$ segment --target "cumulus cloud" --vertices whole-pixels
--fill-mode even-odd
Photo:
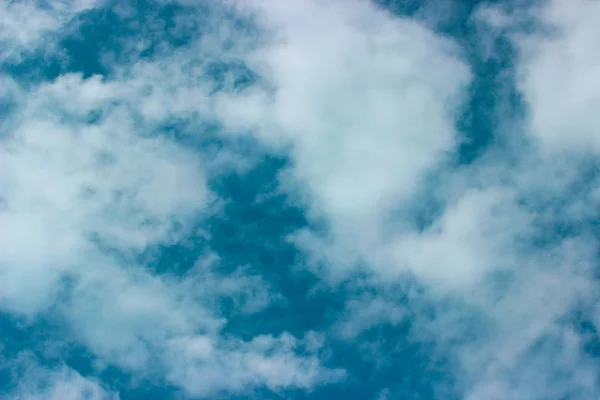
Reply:
[[[561,233],[561,223],[583,226],[597,216],[593,207],[595,182],[582,182],[586,166],[582,158],[595,148],[594,100],[598,92],[593,82],[594,52],[590,46],[597,36],[593,22],[598,8],[596,2],[551,2],[513,16],[500,9],[480,10],[478,23],[492,35],[509,35],[518,53],[515,69],[517,88],[497,87],[501,90],[518,90],[526,104],[525,121],[506,114],[502,104],[490,111],[503,119],[491,134],[508,137],[508,148],[491,148],[486,155],[467,166],[454,169],[449,159],[458,146],[457,113],[472,75],[454,43],[412,20],[392,17],[367,2],[302,2],[293,3],[255,2],[248,7],[272,33],[267,44],[249,57],[250,63],[270,84],[267,91],[224,102],[220,112],[253,129],[256,136],[271,146],[288,151],[294,164],[282,178],[284,187],[294,181],[314,221],[325,221],[325,232],[301,232],[296,241],[324,267],[325,275],[340,276],[359,265],[374,276],[377,288],[413,275],[440,304],[434,320],[416,317],[415,331],[427,332],[459,361],[459,388],[467,399],[568,397],[591,398],[597,387],[589,357],[578,342],[583,339],[568,319],[577,310],[595,305],[593,289],[596,238],[584,229]],[[407,213],[424,198],[419,189],[426,188],[437,174],[444,182],[433,191],[441,205],[440,215],[424,228],[413,225]],[[381,322],[379,308],[384,300],[374,299],[367,308],[348,303],[348,312],[356,315],[343,325],[351,338],[367,318],[372,325]],[[535,33],[526,35],[519,24],[527,19],[535,19]],[[389,318],[395,321],[397,305],[388,303]],[[498,50],[488,47],[488,60]],[[467,330],[474,336],[466,342]]]
[[[193,215],[205,206],[207,191],[200,161],[192,152],[158,137],[141,137],[133,125],[132,114],[123,107],[110,105],[120,97],[119,88],[110,83],[102,83],[98,77],[84,80],[79,76],[64,76],[31,92],[21,106],[22,113],[16,113],[4,123],[5,132],[2,153],[4,169],[8,172],[3,180],[2,196],[3,206],[2,215],[4,226],[12,235],[4,237],[2,296],[5,304],[11,304],[16,310],[36,312],[51,299],[50,289],[58,289],[49,282],[56,282],[61,274],[103,257],[96,250],[98,244],[117,250],[138,252],[149,246],[176,240],[178,230],[185,230]],[[95,124],[87,121],[88,113],[105,112]],[[17,264],[19,268],[7,267]]]
[[[497,10],[485,13],[484,21],[510,37],[516,48],[517,91],[522,95],[527,112],[524,120],[513,125],[522,137],[519,148],[513,150],[520,159],[517,166],[495,161],[504,176],[513,175],[502,185],[517,194],[508,208],[491,215],[492,220],[508,224],[501,231],[502,236],[489,237],[483,233],[487,231],[489,218],[479,219],[478,237],[488,244],[499,245],[503,236],[511,241],[497,256],[478,241],[471,241],[473,255],[484,247],[487,259],[477,264],[488,268],[499,261],[490,271],[501,272],[504,277],[490,277],[466,299],[489,319],[490,332],[481,336],[483,340],[462,346],[460,356],[467,370],[467,399],[546,398],[595,398],[598,388],[597,369],[586,349],[586,337],[573,321],[573,314],[582,312],[593,321],[598,298],[594,293],[597,237],[589,225],[597,216],[595,203],[598,182],[590,171],[596,163],[589,157],[595,153],[598,125],[592,112],[598,92],[589,76],[594,64],[594,53],[588,45],[598,35],[591,20],[599,8],[595,2],[566,3],[554,1],[527,9],[528,17],[534,21],[534,32],[525,33],[519,24],[524,14],[513,15]],[[484,168],[490,161],[477,163],[476,168]]]
[[[20,62],[25,54],[37,51],[52,51],[58,38],[65,33],[61,30],[77,17],[77,15],[101,5],[103,0],[61,0],[49,2],[44,2],[35,0],[19,1],[10,0],[0,4],[0,43],[2,47],[0,51],[0,61],[7,62]]]
[[[457,45],[412,20],[395,18],[368,2],[308,1],[285,3],[269,1],[252,3],[242,9],[255,16],[269,33],[266,43],[248,56],[249,63],[266,81],[267,91],[233,99],[226,98],[218,111],[226,118],[255,127],[253,133],[273,148],[289,150],[295,164],[289,177],[299,184],[302,196],[306,197],[314,217],[331,220],[332,235],[345,245],[344,252],[352,248],[355,261],[369,253],[372,245],[382,240],[380,232],[387,216],[416,191],[420,181],[431,170],[438,166],[457,144],[452,119],[470,77],[469,67],[460,59]],[[344,270],[349,265],[338,265]]]
[[[48,315],[59,321],[66,335],[92,352],[98,370],[113,365],[141,379],[154,379],[181,388],[186,395],[206,397],[222,392],[242,393],[263,387],[279,391],[290,387],[308,389],[321,383],[343,378],[343,370],[330,370],[322,366],[317,348],[304,351],[301,342],[288,334],[265,335],[245,340],[221,332],[226,323],[218,299],[231,298],[239,313],[254,313],[266,307],[275,298],[260,277],[247,275],[242,267],[228,276],[215,271],[218,260],[206,261],[207,253],[184,276],[158,275],[142,263],[143,254],[183,242],[218,205],[215,194],[209,190],[207,181],[226,164],[235,168],[238,164],[224,153],[216,158],[192,146],[184,146],[161,127],[173,118],[188,118],[192,123],[201,106],[193,99],[207,99],[210,84],[203,69],[192,64],[196,56],[174,54],[171,60],[177,66],[187,63],[191,68],[183,72],[168,67],[169,58],[139,64],[135,69],[125,72],[115,69],[114,75],[85,77],[71,72],[38,84],[21,84],[6,75],[2,96],[11,107],[2,125],[0,150],[3,174],[1,193],[2,249],[0,260],[0,309],[31,324]],[[22,396],[69,396],[73,398],[104,397],[73,372],[56,372],[44,377],[49,383]],[[165,110],[158,103],[168,98],[181,100]],[[17,43],[32,49],[36,37]],[[80,10],[79,6],[66,4],[67,10]],[[59,12],[53,7],[38,12]]]
[[[5,368],[8,367],[19,375],[16,379],[18,383],[12,391],[4,394],[5,398],[13,400],[78,400],[82,399],[97,400],[119,400],[119,394],[104,387],[96,380],[84,377],[75,371],[65,366],[52,369],[41,366],[32,354],[22,353],[18,358],[10,361],[8,365],[1,365]]]
[[[593,75],[600,63],[600,59],[593,48],[600,33],[598,26],[595,22],[600,14],[600,6],[597,2],[581,0],[570,3],[559,1],[549,1],[546,6],[533,11],[538,18],[536,22],[542,26],[544,33],[529,35],[521,35],[516,39],[521,53],[518,66],[519,86],[530,108],[531,134],[550,152],[561,152],[568,151],[597,153],[599,146],[598,128],[600,124],[596,112],[600,99],[600,87]]]
[[[225,148],[216,156],[188,144],[209,135],[202,126],[205,121],[223,128],[218,140],[246,137],[290,161],[278,183],[304,207],[311,226],[291,235],[326,289],[361,276],[345,288],[345,310],[331,326],[333,335],[361,347],[365,331],[384,324],[394,327],[411,318],[411,339],[430,341],[453,362],[452,374],[461,397],[469,400],[573,398],[590,400],[598,390],[597,369],[585,349],[587,339],[573,321],[575,314],[585,314],[598,325],[597,297],[594,293],[597,238],[590,224],[597,215],[596,204],[600,191],[593,175],[598,125],[594,112],[599,92],[592,77],[597,63],[593,49],[600,8],[592,1],[551,1],[514,13],[508,8],[481,7],[471,17],[486,37],[507,36],[515,48],[514,69],[516,87],[499,80],[495,87],[522,97],[525,117],[507,115],[505,103],[492,110],[502,122],[489,128],[496,137],[510,137],[501,148],[494,143],[470,165],[456,165],[462,139],[457,126],[476,76],[459,41],[433,31],[427,19],[432,7],[419,20],[393,15],[369,0],[227,1],[204,26],[195,19],[193,4],[183,2],[187,14],[174,22],[176,29],[205,30],[179,49],[165,44],[145,59],[139,53],[111,66],[108,76],[61,75],[55,80],[26,87],[4,74],[0,101],[11,105],[1,124],[0,155],[3,173],[0,197],[2,228],[0,263],[0,310],[32,321],[51,311],[72,338],[93,353],[99,369],[112,364],[141,378],[155,379],[180,388],[188,396],[209,397],[221,392],[244,394],[263,387],[277,392],[292,388],[308,389],[345,378],[343,368],[325,368],[321,357],[326,341],[309,332],[303,339],[281,332],[242,338],[225,330],[227,318],[218,301],[229,297],[239,313],[258,313],[280,299],[265,279],[242,267],[227,275],[217,268],[223,255],[204,254],[183,276],[154,272],[143,263],[142,254],[183,242],[220,204],[209,183],[219,173],[249,164]],[[94,3],[62,2],[48,8],[6,2],[0,27],[6,50],[0,58],[14,62],[28,52],[48,45],[44,39]],[[48,382],[17,389],[25,396],[110,396],[98,385],[67,368],[30,374]],[[30,7],[39,24],[21,33],[13,23]],[[184,122],[193,132],[165,133],[164,126]],[[489,40],[483,58],[503,57]],[[427,213],[428,201],[438,207],[419,224],[415,214]],[[207,76],[212,68],[222,74],[219,86]],[[379,398],[393,398],[394,388],[383,389]],[[536,21],[528,32],[520,27],[523,20]],[[226,14],[246,24],[218,20]],[[422,289],[396,293],[413,284]],[[430,308],[428,313],[418,313],[423,302]]]

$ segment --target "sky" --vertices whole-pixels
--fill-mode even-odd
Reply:
[[[392,400],[592,400],[600,398],[600,176],[600,89],[599,70],[600,2],[593,0],[219,0],[7,0],[0,2],[0,396],[1,400],[182,400],[189,399]]]

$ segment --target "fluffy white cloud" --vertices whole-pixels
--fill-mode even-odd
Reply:
[[[139,252],[149,246],[174,241],[178,234],[188,229],[192,217],[205,207],[207,194],[201,162],[194,152],[166,140],[136,131],[132,114],[125,106],[113,105],[121,96],[118,85],[100,82],[99,77],[83,81],[80,76],[65,76],[32,91],[4,125],[5,137],[1,150],[5,175],[2,188],[2,216],[4,228],[12,234],[3,236],[2,273],[2,302],[19,311],[34,312],[48,304],[57,286],[49,283],[57,281],[63,272],[76,272],[102,258],[97,249],[97,243],[121,251]],[[105,112],[97,123],[87,123],[88,113]]]
[[[534,8],[531,15],[558,28],[553,34],[513,35],[520,54],[517,60],[518,87],[527,103],[529,119],[524,124],[506,114],[502,104],[492,112],[503,118],[494,134],[507,136],[508,151],[495,148],[472,165],[443,173],[444,183],[433,191],[442,203],[441,214],[423,231],[403,219],[428,185],[427,172],[449,165],[445,155],[457,149],[458,139],[453,127],[471,73],[458,56],[455,44],[415,22],[391,17],[368,2],[306,1],[287,3],[263,1],[244,4],[270,32],[265,45],[248,56],[250,65],[266,79],[265,89],[234,98],[224,97],[218,112],[237,127],[253,128],[257,137],[275,148],[289,151],[294,165],[283,177],[283,187],[295,182],[314,219],[326,222],[327,233],[300,232],[296,242],[325,267],[326,275],[340,276],[358,264],[374,275],[376,288],[403,280],[408,272],[427,288],[441,306],[434,321],[418,317],[415,326],[456,357],[461,368],[456,372],[460,388],[468,399],[537,399],[573,395],[586,400],[597,388],[597,382],[590,378],[594,370],[580,344],[582,336],[565,322],[576,308],[593,306],[596,300],[592,290],[595,238],[585,233],[563,237],[552,229],[562,223],[583,223],[594,216],[593,205],[596,192],[587,188],[575,196],[571,191],[581,177],[583,163],[560,153],[576,151],[583,155],[596,146],[598,125],[593,111],[599,91],[594,82],[595,53],[591,47],[597,36],[595,18],[597,2],[549,2],[548,8]],[[373,299],[369,307],[348,303],[349,316],[341,325],[351,338],[370,324],[382,323],[382,306],[387,307],[391,322],[398,321],[398,305],[383,299]],[[478,13],[490,35],[510,32],[526,17],[489,11]],[[492,41],[486,51],[494,52]]]
[[[531,134],[535,137],[551,152],[571,151],[569,150],[597,153],[600,148],[600,118],[596,111],[600,103],[600,83],[596,77],[596,72],[600,64],[600,57],[595,49],[600,32],[597,22],[600,15],[600,4],[594,1],[580,0],[569,2],[555,0],[549,2],[543,7],[534,10],[538,24],[542,25],[545,32],[528,36],[522,35],[516,39],[521,53],[518,68],[520,88],[530,108]]]
[[[75,19],[78,14],[102,5],[103,0],[60,0],[44,3],[35,0],[15,1],[9,0],[0,3],[0,61],[19,62],[26,53],[38,50],[51,51],[56,44],[56,38],[60,36],[62,29]]]
[[[305,349],[302,342],[284,333],[276,337],[262,336],[246,341],[220,332],[226,321],[222,316],[218,300],[228,296],[240,313],[253,313],[269,305],[275,298],[260,277],[246,275],[242,267],[227,277],[213,270],[218,258],[202,258],[185,276],[157,275],[137,262],[142,253],[183,241],[199,221],[213,210],[215,196],[207,189],[207,179],[223,168],[237,168],[240,163],[225,152],[214,158],[193,147],[183,145],[161,130],[161,124],[172,118],[184,118],[194,124],[202,107],[195,100],[207,101],[210,83],[203,70],[204,62],[193,65],[199,54],[168,54],[124,72],[116,70],[114,76],[84,78],[78,74],[65,74],[53,81],[22,87],[6,76],[2,96],[12,107],[2,123],[0,148],[3,176],[0,192],[2,228],[0,267],[0,309],[35,322],[39,314],[51,309],[69,336],[89,349],[96,358],[98,369],[112,364],[142,379],[153,378],[178,386],[189,396],[209,396],[222,392],[242,393],[262,386],[279,391],[290,387],[308,389],[321,383],[343,378],[343,372],[322,367],[317,348]],[[48,392],[32,392],[31,396],[82,396],[88,385],[70,372],[66,384],[62,375],[49,375]],[[163,110],[159,102],[175,98],[167,109]],[[188,65],[184,71],[166,67]]]
[[[9,361],[8,365],[1,365],[18,372],[18,383],[12,391],[5,394],[7,400],[119,400],[119,394],[103,387],[99,382],[85,377],[65,366],[52,369],[43,367],[29,354],[23,353],[16,359]]]
[[[493,150],[472,165],[444,172],[434,194],[441,205],[440,214],[426,228],[417,228],[408,214],[422,201],[429,175],[450,166],[447,155],[455,153],[460,141],[454,127],[472,76],[456,42],[432,32],[421,22],[391,16],[367,0],[232,1],[241,18],[253,17],[262,33],[255,38],[226,23],[180,49],[162,49],[151,59],[114,67],[111,77],[65,76],[26,90],[4,76],[0,99],[13,104],[1,126],[0,158],[3,172],[0,217],[5,235],[0,236],[0,309],[32,318],[51,306],[72,335],[94,353],[99,363],[116,365],[139,376],[158,376],[193,396],[210,396],[221,391],[240,393],[264,386],[276,391],[291,387],[307,388],[344,377],[342,371],[323,368],[319,359],[320,342],[284,334],[244,340],[221,334],[225,323],[215,299],[230,297],[243,313],[258,311],[276,299],[263,280],[240,271],[226,278],[211,268],[218,258],[201,260],[185,277],[153,274],[135,261],[142,252],[183,239],[198,218],[211,211],[212,197],[206,182],[221,167],[243,165],[226,153],[213,159],[158,132],[160,124],[174,120],[219,122],[230,132],[246,132],[274,151],[290,156],[291,166],[281,177],[281,186],[300,195],[312,221],[324,222],[325,232],[298,231],[294,240],[323,266],[324,280],[348,278],[359,264],[367,273],[378,294],[349,299],[345,316],[335,326],[342,337],[359,341],[363,330],[380,323],[397,324],[408,316],[394,296],[385,295],[410,275],[425,286],[428,299],[439,306],[434,317],[416,315],[414,336],[431,338],[457,362],[456,379],[466,400],[574,398],[587,400],[598,390],[594,367],[581,348],[585,338],[565,322],[576,308],[597,306],[591,279],[597,240],[585,232],[565,238],[547,232],[550,225],[593,218],[599,191],[592,184],[575,194],[571,191],[581,177],[581,157],[597,149],[600,123],[594,113],[599,91],[592,74],[597,63],[593,50],[599,6],[594,1],[554,2],[532,10],[532,15],[555,29],[552,34],[512,35],[520,54],[517,60],[518,89],[528,105],[528,121],[504,120],[497,133],[510,126],[526,145],[508,148],[513,159],[507,162],[503,150]],[[26,46],[43,46],[43,33],[57,30],[82,8],[75,3],[56,3],[65,5],[31,13],[40,18],[39,27],[21,35],[3,16],[0,33],[8,31],[3,59],[17,59]],[[258,83],[245,91],[233,90],[237,72],[226,73],[225,91],[214,95],[205,68],[212,61],[243,62],[260,76]],[[492,34],[511,32],[516,16],[488,10],[477,15]],[[84,390],[89,383],[73,372],[59,372],[49,390]],[[34,3],[6,3],[4,10],[18,16]],[[56,21],[48,13],[65,15]]]
[[[313,342],[309,337],[301,342],[286,334],[276,338],[269,336],[257,336],[250,342],[230,341],[219,346],[214,342],[203,337],[181,338],[173,342],[170,348],[170,361],[174,365],[170,379],[190,393],[198,395],[211,395],[214,391],[214,387],[227,387],[231,392],[242,393],[262,384],[275,392],[292,387],[309,390],[319,383],[335,382],[345,377],[344,370],[323,371],[318,356],[314,355],[299,358],[295,353],[297,349],[303,349],[312,353],[319,349],[311,346]]]
[[[494,10],[481,13],[484,23],[497,29],[497,33],[510,35],[518,53],[516,60],[517,87],[525,102],[527,112],[524,124],[514,124],[523,138],[520,147],[513,150],[520,159],[516,165],[508,165],[499,160],[475,164],[480,169],[496,163],[494,170],[504,177],[503,185],[516,193],[509,207],[489,216],[506,226],[494,237],[487,236],[490,218],[479,219],[478,239],[469,242],[470,254],[477,254],[483,248],[487,258],[477,263],[495,273],[469,292],[467,299],[487,320],[488,332],[458,349],[465,373],[467,399],[534,399],[557,398],[592,399],[598,391],[597,367],[584,350],[586,338],[570,320],[577,310],[593,310],[599,301],[594,291],[597,237],[584,227],[597,217],[596,206],[598,182],[588,172],[592,161],[589,156],[595,154],[600,123],[593,111],[600,93],[593,77],[596,56],[591,44],[598,35],[594,19],[600,9],[596,2],[571,2],[551,1],[513,15]],[[528,34],[519,31],[519,22],[526,18],[533,19],[536,30]],[[502,243],[502,236],[510,240],[499,254],[492,252],[485,246]],[[562,226],[575,226],[571,233],[556,229]],[[448,326],[464,323],[457,319]],[[435,324],[436,329],[444,329],[444,324]]]
[[[369,295],[365,295],[356,299],[351,299],[347,302],[346,309],[346,314],[338,324],[337,329],[339,336],[346,338],[355,338],[368,329],[381,324],[390,324],[394,325],[399,323],[405,321],[408,316],[404,306],[393,301],[386,299],[382,296]]]
[[[268,33],[264,44],[248,56],[249,65],[264,78],[265,92],[254,91],[245,96],[225,97],[217,110],[230,124],[255,127],[253,133],[273,148],[289,150],[294,163],[289,177],[300,185],[300,189],[310,205],[313,216],[327,219],[337,241],[342,244],[350,262],[364,257],[382,240],[381,233],[387,217],[416,191],[420,182],[429,171],[439,165],[457,144],[452,119],[470,77],[469,67],[459,59],[457,46],[448,39],[436,35],[417,22],[393,17],[370,2],[305,1],[291,3],[269,1],[244,3],[243,10],[252,14]],[[350,266],[341,264],[342,271]]]

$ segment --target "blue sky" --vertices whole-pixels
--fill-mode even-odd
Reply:
[[[228,0],[224,1],[9,0],[0,4],[0,396],[13,400],[200,399],[325,399],[588,400],[599,398],[600,312],[598,281],[600,113],[600,84],[597,78],[600,3],[585,0],[511,1]]]

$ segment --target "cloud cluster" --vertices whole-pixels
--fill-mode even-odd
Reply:
[[[519,87],[530,108],[530,134],[538,140],[541,146],[553,153],[558,152],[572,151],[576,154],[597,154],[599,147],[598,127],[600,123],[595,112],[600,98],[599,84],[594,77],[594,72],[600,63],[600,59],[593,49],[600,30],[594,22],[600,13],[600,6],[597,2],[583,1],[576,1],[571,4],[559,1],[550,1],[546,6],[534,11],[538,16],[538,23],[542,25],[545,32],[528,36],[518,36],[517,41],[521,54],[517,70],[519,77]]]
[[[208,99],[211,83],[204,69],[205,61],[193,65],[198,56],[181,58],[176,54],[170,59],[148,60],[127,71],[115,67],[114,75],[85,77],[78,73],[64,73],[55,79],[34,84],[3,74],[2,98],[9,110],[2,124],[0,151],[3,174],[1,191],[2,249],[0,260],[0,310],[33,325],[45,317],[60,321],[66,341],[73,340],[91,352],[99,369],[113,365],[140,379],[150,379],[170,384],[191,396],[210,396],[220,392],[241,393],[264,387],[274,390],[310,387],[343,377],[343,370],[329,370],[321,365],[318,347],[308,345],[309,339],[295,338],[285,332],[244,339],[221,332],[227,322],[218,300],[229,297],[240,313],[254,313],[268,306],[274,297],[261,277],[246,274],[242,266],[228,276],[218,270],[219,259],[206,253],[180,277],[173,273],[157,274],[144,263],[144,254],[183,243],[218,206],[217,196],[208,189],[208,180],[221,169],[239,166],[225,151],[215,157],[194,146],[184,145],[163,127],[177,117],[193,124],[201,107],[194,99]],[[25,388],[22,396],[70,396],[74,398],[104,398],[102,393],[73,371],[45,373],[40,389]],[[81,11],[81,7],[69,4],[66,8],[39,9],[39,13],[49,13],[55,30],[63,12]],[[43,34],[23,40],[9,32],[7,38],[16,48],[31,49]],[[28,369],[22,376],[34,376]],[[12,11],[20,5],[9,3]],[[169,68],[170,63],[184,71]]]
[[[83,377],[75,371],[65,366],[54,369],[46,368],[40,365],[31,354],[22,354],[17,360],[13,360],[9,367],[20,376],[14,378],[18,383],[10,393],[5,393],[5,398],[13,400],[76,400],[80,399],[99,400],[119,400],[119,394],[106,389],[97,381]]]
[[[515,62],[516,88],[497,86],[501,91],[515,90],[522,98],[527,117],[505,115],[510,106],[500,103],[494,112],[501,121],[491,134],[505,138],[508,147],[493,147],[471,165],[457,167],[452,158],[461,142],[455,128],[472,74],[454,42],[431,32],[426,26],[409,19],[395,18],[366,2],[306,1],[291,4],[253,1],[251,9],[271,33],[268,43],[249,57],[249,62],[270,84],[271,91],[226,102],[225,115],[240,115],[256,136],[273,147],[288,150],[294,164],[283,177],[288,188],[292,180],[315,221],[325,221],[326,232],[300,232],[296,242],[324,267],[325,277],[337,277],[360,267],[373,276],[377,288],[413,275],[440,304],[435,318],[415,316],[415,335],[431,337],[457,359],[459,388],[467,399],[499,399],[592,398],[597,390],[596,368],[585,350],[585,337],[573,321],[574,312],[595,312],[597,298],[594,294],[597,237],[590,226],[597,215],[597,184],[593,174],[598,125],[593,111],[599,93],[592,77],[597,63],[591,45],[598,36],[595,21],[598,3],[582,1],[571,4],[555,1],[526,10],[535,32],[524,33],[517,24],[525,18],[499,9],[480,9],[477,23],[492,35],[508,35],[517,54]],[[388,304],[389,322],[396,323],[398,305],[376,298],[366,307],[347,306],[355,321],[367,326],[380,323],[381,305]],[[424,229],[406,214],[424,211],[413,204],[426,203],[422,190],[437,182],[432,194],[442,210]],[[344,324],[345,335],[356,336],[357,326]]]
[[[280,332],[243,338],[225,330],[227,318],[218,301],[229,297],[241,313],[259,313],[279,298],[265,279],[241,267],[228,276],[217,268],[226,254],[203,254],[185,274],[158,273],[144,264],[143,254],[182,243],[221,206],[209,183],[219,174],[252,164],[225,146],[215,155],[193,144],[212,136],[203,124],[219,125],[218,140],[251,139],[269,152],[289,158],[289,165],[279,174],[279,187],[304,207],[310,225],[288,238],[306,255],[306,264],[327,290],[346,284],[343,315],[331,323],[331,336],[361,347],[365,331],[385,324],[395,326],[410,318],[411,339],[431,342],[452,361],[455,390],[464,400],[549,399],[592,399],[598,391],[597,367],[586,348],[590,339],[578,326],[577,315],[597,327],[600,321],[594,288],[597,264],[597,202],[600,190],[595,174],[600,122],[595,112],[600,92],[593,75],[600,61],[594,51],[600,7],[592,1],[551,1],[519,11],[482,6],[468,18],[488,40],[483,58],[511,57],[514,81],[497,79],[494,88],[518,98],[521,113],[507,113],[513,106],[500,96],[492,111],[499,123],[488,128],[496,139],[471,164],[458,163],[463,140],[459,121],[478,78],[460,41],[436,31],[438,22],[393,15],[370,0],[242,1],[209,6],[181,2],[184,12],[174,22],[173,32],[191,30],[189,42],[179,47],[163,43],[149,56],[113,57],[107,77],[66,73],[51,81],[28,85],[8,74],[0,75],[0,101],[8,110],[0,125],[2,251],[0,255],[0,310],[32,323],[49,314],[62,323],[66,334],[92,353],[99,369],[110,364],[141,378],[151,378],[175,386],[189,396],[208,397],[221,392],[244,394],[265,387],[275,392],[297,387],[307,390],[345,378],[344,368],[326,368],[322,356],[323,337],[308,331],[303,338]],[[30,2],[0,5],[1,60],[13,63],[34,50],[52,51],[47,39],[95,2],[59,2],[46,9]],[[114,395],[68,367],[48,372],[38,365],[16,393],[25,398],[109,398]],[[515,54],[494,54],[496,37],[508,39]],[[15,23],[27,10],[40,22],[21,31]],[[170,132],[166,127],[178,123],[190,128],[185,132]],[[394,397],[393,388],[379,388],[381,399]],[[528,31],[519,26],[526,19],[531,25]]]
[[[102,5],[103,0],[60,0],[49,2],[43,2],[34,0],[16,1],[10,1],[0,3],[0,62],[17,62],[22,61],[24,57],[36,51],[46,52],[57,51],[56,46],[57,39],[65,34],[64,30],[80,14]]]
[[[343,270],[351,263],[368,255],[372,247],[386,240],[382,235],[386,219],[401,205],[419,190],[419,182],[455,149],[457,142],[452,121],[470,78],[469,67],[460,60],[456,44],[434,33],[415,21],[396,18],[366,1],[330,2],[303,1],[292,4],[276,2],[257,2],[242,9],[254,15],[270,34],[266,43],[248,56],[250,66],[259,73],[273,90],[224,100],[219,112],[224,117],[256,128],[251,133],[275,149],[288,149],[295,165],[289,176],[301,187],[302,195],[309,198],[310,211],[315,217],[330,220],[331,234],[343,248],[348,262],[336,265]]]

